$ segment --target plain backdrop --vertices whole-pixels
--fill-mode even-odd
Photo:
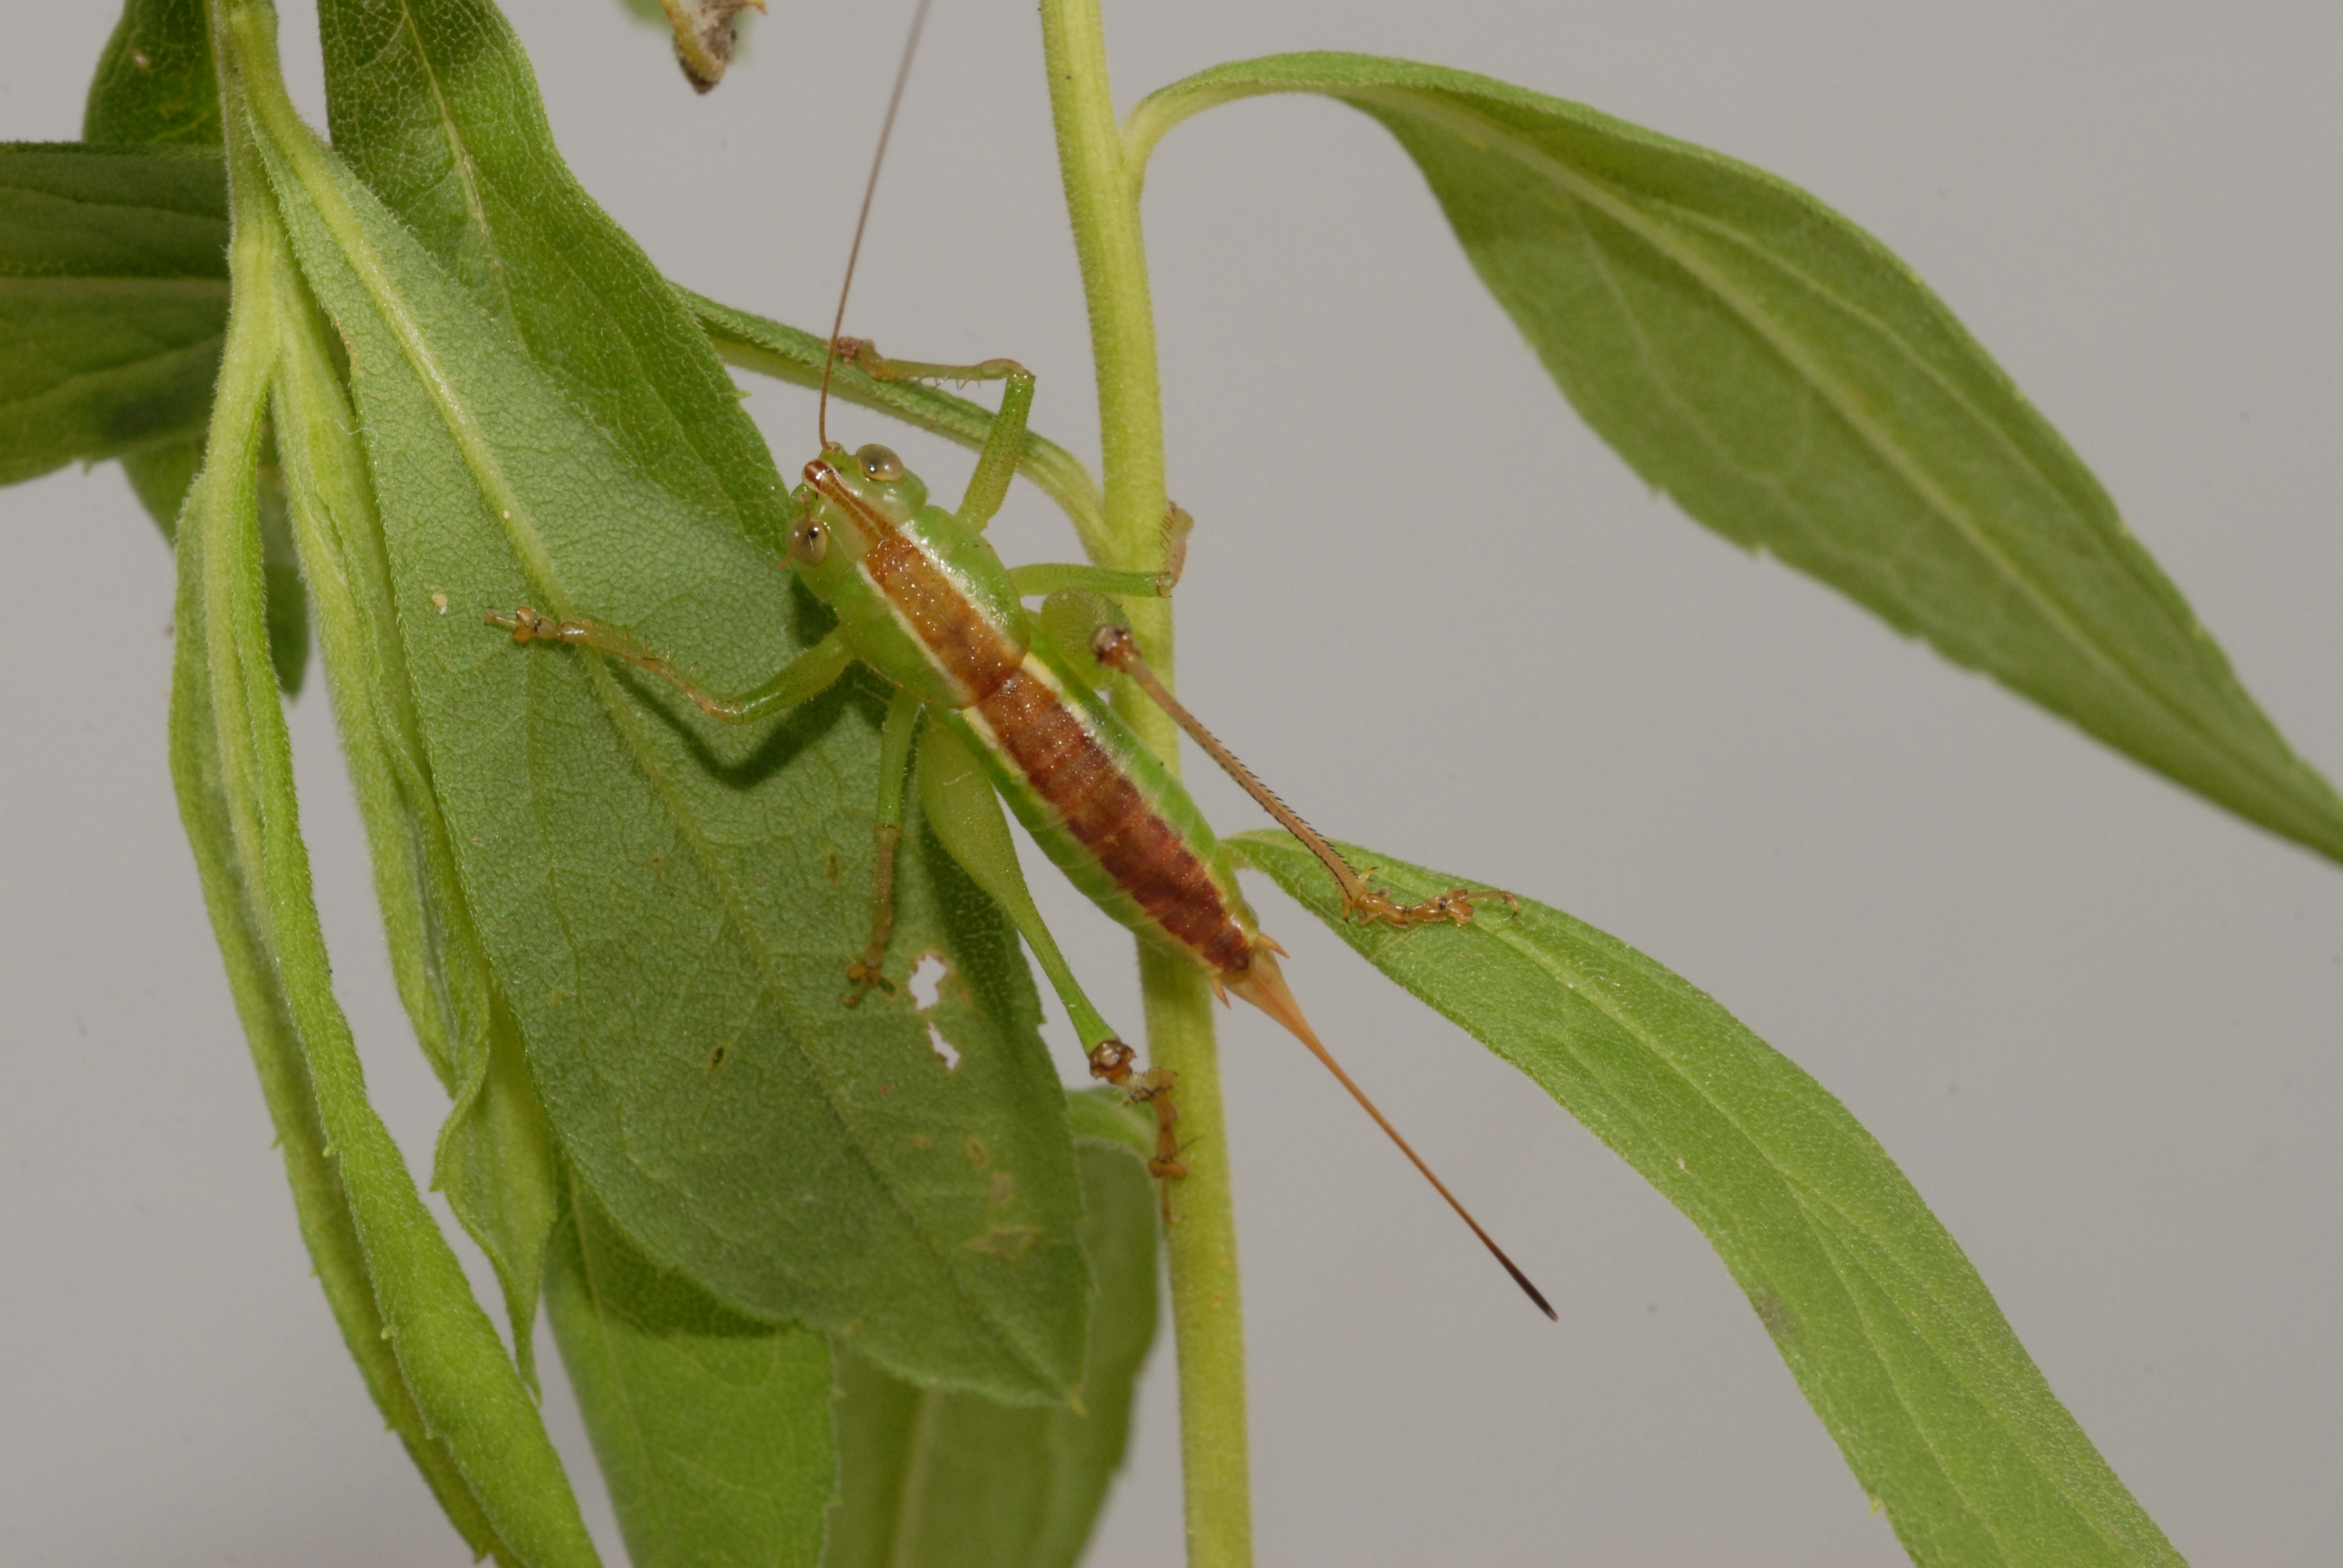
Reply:
[[[1330,103],[1282,98],[1222,108],[1172,134],[1146,192],[1174,493],[1199,519],[1180,619],[1182,694],[1291,801],[1339,835],[1563,905],[1689,976],[1849,1103],[1962,1242],[2055,1388],[2177,1546],[2198,1563],[2328,1563],[2343,1515],[2336,1114],[2343,1109],[2343,871],[2200,802],[1773,563],[1734,550],[1651,495],[1577,421],[1468,269],[1414,169],[1374,124]],[[1802,183],[1909,259],[2090,463],[2293,743],[2331,777],[2342,773],[2343,308],[2337,280],[2343,11],[2318,5],[1359,2],[1117,5],[1109,19],[1119,102],[1222,59],[1342,46],[1477,68],[1735,155]],[[308,1269],[177,824],[163,757],[172,561],[116,467],[56,474],[0,498],[0,1563],[452,1565],[464,1556],[348,1365]],[[1258,1543],[1263,1563],[1891,1564],[1903,1559],[1700,1234],[1534,1088],[1373,974],[1265,885],[1259,903],[1320,1030],[1557,1302],[1560,1328],[1534,1315],[1322,1072],[1262,1020],[1232,1015],[1224,1038],[1248,1296]],[[719,92],[686,92],[661,38],[606,0],[515,4],[559,141],[585,185],[678,280],[816,329],[826,324],[907,7],[780,0]],[[1095,454],[1085,323],[1053,161],[1031,7],[946,3],[935,15],[880,195],[849,328],[918,358],[1019,357],[1040,374],[1039,429]],[[376,1095],[420,1171],[444,1106],[392,998],[321,684],[292,709],[325,914]],[[112,8],[15,4],[0,55],[0,136],[70,139]],[[1169,1568],[1182,1558],[1169,1347],[1159,1347],[1093,1563]],[[1137,1017],[1128,941],[1037,864],[1036,891],[1110,1017]],[[1063,523],[1024,490],[992,535],[1011,561],[1071,555]],[[761,382],[749,401],[786,470],[811,450],[810,399]],[[546,1402],[614,1562],[620,1554],[559,1378]],[[285,18],[300,101],[323,124],[312,15]],[[1227,831],[1261,819],[1191,756],[1199,798]],[[967,456],[902,437],[940,497],[957,496]],[[1434,475],[1461,461],[1473,472],[1470,510]]]

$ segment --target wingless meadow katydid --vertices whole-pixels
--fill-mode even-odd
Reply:
[[[1046,855],[1094,904],[1145,940],[1196,966],[1224,1001],[1232,994],[1255,1005],[1295,1037],[1332,1072],[1550,1320],[1554,1309],[1329,1052],[1294,1000],[1218,839],[1183,788],[1100,696],[1092,682],[1121,674],[1159,703],[1251,796],[1315,853],[1339,884],[1346,915],[1403,927],[1431,921],[1472,922],[1479,901],[1514,902],[1504,891],[1460,888],[1413,905],[1374,889],[1182,706],[1149,668],[1113,597],[1168,596],[1178,581],[1190,519],[1174,505],[1164,520],[1164,570],[1150,574],[1064,563],[1008,568],[982,534],[1003,502],[1023,448],[1035,378],[1013,359],[960,365],[888,360],[868,341],[839,336],[876,184],[929,3],[915,15],[880,137],[833,324],[817,421],[820,454],[804,466],[786,538],[764,540],[838,618],[834,629],[765,682],[740,695],[716,694],[621,629],[582,618],[554,620],[525,607],[487,617],[519,642],[555,641],[625,661],[675,687],[709,715],[729,723],[753,722],[814,698],[859,661],[894,688],[882,729],[872,922],[869,945],[845,967],[848,1007],[890,984],[885,976],[908,771],[916,769],[925,816],[951,856],[1014,921],[1066,1009],[1093,1073],[1151,1108],[1159,1129],[1150,1173],[1167,1183],[1187,1174],[1177,1135],[1173,1074],[1136,1069],[1136,1056],[1089,1000],[1032,901],[1000,810],[1004,799]],[[957,512],[930,504],[926,485],[888,447],[871,443],[850,452],[827,433],[830,370],[841,357],[878,381],[1002,381],[1002,399]]]

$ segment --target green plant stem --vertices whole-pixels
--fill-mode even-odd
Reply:
[[[1188,1178],[1170,1183],[1168,1249],[1180,1390],[1185,1516],[1190,1568],[1247,1568],[1252,1560],[1242,1324],[1228,1141],[1222,1109],[1209,991],[1193,968],[1140,945],[1150,1066],[1175,1072],[1182,1141],[1192,1150]],[[1109,85],[1101,20],[1095,0],[1042,0],[1045,57],[1062,174],[1090,316],[1101,412],[1107,540],[1091,548],[1100,564],[1124,569],[1160,570],[1167,496],[1155,343],[1134,181],[1127,169]],[[1131,604],[1132,624],[1157,673],[1171,681],[1175,644],[1170,603],[1159,599]],[[1117,693],[1117,709],[1175,773],[1179,734],[1168,717],[1136,693]]]

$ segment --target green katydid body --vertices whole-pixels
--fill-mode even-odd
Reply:
[[[834,447],[809,466],[798,498],[805,511],[790,542],[801,578],[840,616],[840,630],[858,657],[918,696],[930,716],[960,739],[1052,862],[1109,915],[1142,936],[1195,963],[1219,985],[1243,980],[1262,953],[1260,931],[1215,835],[1182,786],[1042,636],[1020,601],[1011,574],[973,527],[925,501],[925,486],[879,447],[854,457]]]
[[[1004,799],[1053,863],[1101,910],[1146,940],[1197,966],[1219,994],[1243,997],[1295,1035],[1345,1086],[1550,1318],[1554,1311],[1325,1050],[1292,998],[1219,840],[1179,781],[1078,673],[1081,658],[1125,668],[1269,809],[1322,854],[1354,910],[1397,924],[1471,919],[1473,894],[1463,890],[1405,910],[1368,888],[1175,702],[1112,627],[1085,649],[1061,647],[1021,602],[1042,585],[1127,595],[1167,592],[1170,578],[1063,565],[1011,571],[981,535],[1002,499],[1022,447],[1033,383],[1022,367],[1001,359],[972,367],[890,364],[861,343],[840,346],[869,374],[888,378],[1003,377],[1010,385],[958,513],[928,504],[926,486],[885,447],[828,445],[806,467],[784,548],[802,582],[839,617],[836,629],[757,690],[734,700],[710,696],[627,636],[588,620],[550,621],[527,609],[496,620],[522,642],[550,638],[625,658],[675,684],[707,711],[732,722],[757,718],[812,697],[859,660],[895,685],[882,744],[874,930],[870,949],[848,970],[857,990],[880,984],[892,915],[892,857],[901,827],[904,776],[920,716],[919,769],[929,819],[950,851],[1012,917],[1065,1005],[1096,1073],[1153,1102],[1159,1121],[1158,1176],[1182,1175],[1166,1073],[1133,1076],[1131,1052],[1089,1001],[1033,906],[999,819]],[[956,759],[971,758],[986,789]]]

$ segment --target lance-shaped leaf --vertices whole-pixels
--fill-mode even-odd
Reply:
[[[397,621],[387,546],[354,413],[333,360],[329,329],[306,291],[290,283],[279,294],[280,364],[273,417],[299,554],[314,600],[349,774],[366,828],[394,977],[425,1055],[457,1103],[439,1138],[433,1179],[499,1275],[520,1370],[531,1377],[539,1268],[558,1206],[552,1149],[509,1009],[496,987],[461,892],[450,832],[437,803]]]
[[[2343,800],[2285,745],[2177,590],[2125,528],[2096,478],[1927,287],[1878,242],[1805,192],[1762,171],[1574,105],[1461,71],[1367,56],[1310,53],[1232,64],[1189,78],[1144,100],[1127,131],[1138,160],[1178,120],[1214,104],[1270,92],[1321,93],[1356,106],[1391,130],[1427,177],[1473,266],[1580,413],[1646,479],[1728,539],[1765,550],[2207,798],[2333,858],[2343,859]]]
[[[1383,971],[1536,1081],[1699,1226],[1742,1288],[1861,1484],[1882,1506],[1916,1563],[2002,1565],[2177,1564],[2181,1561],[2050,1390],[1966,1259],[1883,1149],[1832,1095],[1691,984],[1626,945],[1549,907],[1523,899],[1517,912],[1486,902],[1470,926],[1393,930],[1344,920],[1333,885],[1315,859],[1291,837],[1264,830],[1233,839],[1246,861],[1269,875]],[[1338,848],[1408,903],[1436,896],[1464,881],[1348,845]]]
[[[238,297],[205,469],[192,490],[177,551],[180,574],[171,731],[172,769],[210,910],[285,1156],[306,1238],[343,1332],[377,1400],[471,1546],[508,1563],[591,1568],[596,1556],[535,1407],[408,1176],[402,1156],[368,1101],[348,1025],[335,1000],[294,798],[290,748],[268,656],[256,478],[264,410],[278,360],[277,312],[285,290],[298,286],[259,171],[246,146],[236,243]]]
[[[557,1235],[548,1273],[549,1316],[622,1527],[633,1568],[810,1568],[820,1560],[824,1514],[836,1491],[832,1435],[832,1368],[829,1343],[817,1332],[745,1319],[636,1251],[580,1189]]]
[[[18,144],[0,146],[0,483],[15,483],[75,460],[87,461],[200,438],[217,374],[227,298],[225,186],[216,153]]]
[[[847,1353],[840,1357],[838,1422],[841,1497],[830,1519],[824,1568],[1069,1568],[1080,1559],[1126,1448],[1135,1383],[1154,1335],[1158,1312],[1156,1195],[1145,1166],[1153,1151],[1153,1125],[1115,1093],[1091,1091],[1072,1095],[1070,1103],[1084,1181],[1086,1241],[1099,1282],[1078,1408],[1009,1408],[976,1396],[911,1386]]]
[[[913,826],[905,845],[896,974],[932,950],[950,973],[928,1017],[898,993],[845,1008],[842,964],[867,935],[879,693],[853,683],[758,730],[725,730],[635,674],[563,649],[518,648],[481,625],[482,613],[529,603],[558,616],[590,612],[631,629],[719,687],[745,688],[809,641],[811,604],[751,538],[779,500],[753,511],[690,445],[666,381],[621,430],[589,418],[508,327],[489,317],[275,94],[255,94],[265,153],[306,276],[349,347],[353,391],[378,491],[409,670],[468,902],[527,1040],[529,1066],[566,1153],[617,1224],[650,1256],[740,1311],[852,1336],[859,1350],[903,1374],[1025,1401],[1058,1398],[1078,1373],[1089,1285],[1063,1101],[1035,1030],[1039,1011],[1011,931]],[[647,286],[605,295],[578,332],[623,334],[639,309],[681,310],[654,273]],[[930,1025],[958,1048],[956,1068],[930,1046]]]

